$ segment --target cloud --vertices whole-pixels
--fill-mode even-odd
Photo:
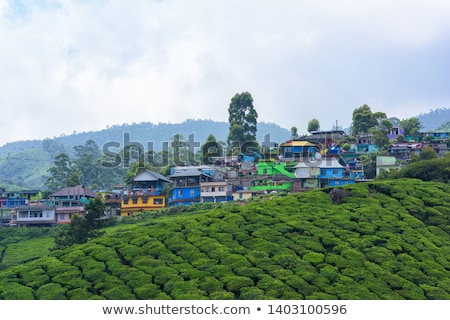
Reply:
[[[311,1],[225,1],[221,2],[168,0],[164,1],[89,1],[63,0],[8,1],[0,0],[0,46],[0,74],[4,94],[0,96],[3,114],[0,120],[0,145],[9,141],[49,137],[67,133],[102,129],[109,125],[144,121],[159,122],[180,122],[189,118],[227,121],[229,101],[235,93],[249,91],[252,95],[260,121],[274,122],[288,128],[295,126],[305,133],[308,120],[318,118],[323,128],[332,127],[336,121],[345,126],[350,124],[353,109],[367,102],[373,110],[401,117],[409,111],[427,112],[430,108],[446,107],[450,99],[446,85],[449,81],[449,57],[450,3],[443,1]]]

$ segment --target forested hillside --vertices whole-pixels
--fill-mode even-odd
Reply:
[[[422,124],[423,126],[423,131],[428,131],[441,130],[441,128],[445,123],[449,121],[450,117],[450,108],[437,108],[439,109],[431,110],[427,113],[423,113],[417,116],[417,117]]]
[[[258,299],[450,299],[450,185],[411,179],[399,179],[349,185],[336,192],[331,189],[320,189],[288,195],[274,195],[253,199],[247,203],[231,203],[214,206],[199,205],[140,214],[105,230],[106,234],[87,243],[73,246],[38,259],[0,271],[0,299]]]
[[[138,142],[148,149],[148,143],[153,143],[153,151],[162,151],[163,142],[171,142],[174,135],[180,134],[187,140],[191,134],[195,142],[202,144],[206,142],[208,135],[213,134],[218,141],[226,141],[229,128],[229,124],[225,122],[218,122],[210,120],[187,120],[183,123],[175,124],[164,123],[156,124],[145,122],[134,124],[115,125],[103,130],[70,134],[50,139],[12,142],[0,147],[0,185],[10,190],[17,189],[37,189],[44,188],[44,183],[48,177],[47,170],[52,166],[55,155],[61,152],[66,152],[69,156],[73,155],[73,147],[83,145],[89,140],[94,141],[101,149],[104,144],[111,141],[118,142],[123,149],[125,143],[124,134],[129,134],[129,143]],[[272,123],[258,123],[257,138],[259,142],[265,141],[265,135],[270,134],[271,142],[282,142],[290,138],[290,131]]]

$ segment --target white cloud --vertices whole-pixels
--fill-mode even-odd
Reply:
[[[376,111],[400,114],[412,110],[425,112],[450,100],[449,93],[442,84],[449,81],[448,45],[446,41],[450,30],[450,4],[445,1],[311,1],[185,1],[100,1],[37,1],[23,2],[24,8],[9,7],[8,1],[0,0],[0,75],[4,94],[0,98],[3,115],[0,121],[0,145],[8,141],[56,136],[63,133],[101,129],[109,125],[144,121],[159,122],[179,122],[189,118],[207,118],[227,122],[229,101],[236,92],[249,91],[253,96],[260,121],[275,122],[287,128],[295,125],[304,133],[308,120],[318,118],[323,127],[332,127],[337,119],[343,125],[350,125],[352,110],[366,102]]]

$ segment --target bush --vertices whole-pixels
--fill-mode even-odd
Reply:
[[[37,289],[36,294],[36,298],[40,300],[67,300],[66,293],[67,290],[60,285],[61,284],[53,283],[48,283],[43,285]]]
[[[34,300],[35,298],[33,294],[33,290],[30,287],[24,286],[18,283],[12,282],[8,282],[10,283],[0,283],[0,298],[6,300]]]

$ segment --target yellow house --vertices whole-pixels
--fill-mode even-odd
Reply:
[[[133,180],[133,186],[128,191],[124,191],[121,198],[121,216],[129,216],[135,213],[151,210],[158,210],[166,206],[166,198],[163,192],[165,186],[171,182],[171,181],[161,174],[153,172],[149,170],[144,170],[137,175]]]
[[[166,204],[164,195],[150,195],[141,191],[137,191],[130,195],[123,195],[121,203],[121,216],[129,216],[136,213],[149,210],[157,210],[165,207]]]

